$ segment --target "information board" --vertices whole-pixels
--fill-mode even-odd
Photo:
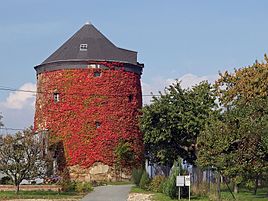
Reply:
[[[184,186],[185,180],[184,176],[177,176],[176,179],[176,186]]]
[[[185,186],[190,186],[190,176],[185,176]]]

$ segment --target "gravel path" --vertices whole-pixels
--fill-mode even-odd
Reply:
[[[127,201],[151,201],[152,199],[152,194],[148,194],[134,193],[130,193]]]
[[[106,186],[102,186],[94,188],[94,191],[90,193],[81,200],[82,201],[127,201],[128,197],[128,195],[132,186],[133,185],[110,185]]]

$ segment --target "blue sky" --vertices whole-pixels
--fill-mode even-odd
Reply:
[[[183,80],[186,87],[203,79],[214,80],[219,71],[230,70],[252,64],[256,59],[262,60],[264,54],[268,52],[268,1],[262,0],[255,1],[243,0],[226,0],[222,1],[212,0],[193,1],[171,0],[164,1],[156,0],[137,0],[133,1],[119,0],[110,1],[98,0],[79,0],[73,1],[53,0],[8,0],[0,3],[0,53],[1,63],[0,86],[29,89],[34,88],[35,80],[35,72],[33,67],[44,60],[64,42],[76,32],[86,21],[90,21],[106,36],[115,44],[120,47],[137,51],[139,60],[145,64],[144,72],[142,78],[144,93],[155,92],[162,89],[176,78]],[[6,127],[13,127],[22,128],[32,124],[34,98],[23,94],[0,91],[0,111],[3,115]]]

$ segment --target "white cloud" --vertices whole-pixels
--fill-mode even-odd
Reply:
[[[3,118],[2,120],[4,124],[4,129],[5,127],[10,128],[17,128],[22,129],[28,127],[33,124],[34,110],[35,98],[34,93],[24,92],[14,91],[16,92],[10,92],[6,98],[2,101],[0,101],[0,113],[2,114]],[[32,83],[26,83],[19,87],[20,90],[31,91],[36,91],[36,85]],[[0,129],[0,134],[15,133],[16,131]]]
[[[18,110],[22,109],[26,107],[34,107],[35,98],[34,93],[27,92],[15,91],[16,92],[11,92],[4,102],[1,102],[2,107],[4,107],[8,109],[18,109]],[[32,83],[24,83],[19,89],[19,90],[32,91],[36,91],[36,85]]]
[[[142,90],[144,95],[149,95],[152,93],[155,95],[157,95],[159,91],[162,91],[163,92],[165,88],[172,84],[176,82],[176,80],[171,78],[166,79],[160,78],[156,78],[150,83],[148,83],[142,82]],[[198,84],[202,81],[206,80],[210,83],[212,83],[217,79],[218,75],[213,75],[199,76],[191,74],[186,74],[181,77],[177,80],[181,81],[181,87],[184,88],[184,89],[193,87],[193,86]],[[152,96],[143,96],[143,103],[146,104],[150,104],[152,98],[150,97]]]
[[[199,84],[201,82],[206,80],[210,83],[212,83],[217,79],[218,75],[199,76],[191,74],[186,74],[184,75],[177,80],[180,80],[181,82],[181,87],[187,89],[185,88],[190,88],[194,86],[195,85]]]

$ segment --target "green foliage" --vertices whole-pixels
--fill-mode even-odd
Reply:
[[[61,190],[64,192],[75,192],[75,189],[76,185],[75,181],[63,180],[58,184],[61,186]]]
[[[224,176],[230,177],[234,184],[247,183],[251,186],[256,185],[255,180],[268,171],[268,102],[267,93],[268,69],[267,58],[265,55],[265,63],[259,63],[257,62],[251,66],[244,68],[236,69],[234,73],[230,73],[226,72],[221,74],[215,85],[215,90],[219,98],[219,102],[224,110],[210,117],[204,129],[199,136],[197,145],[199,150],[198,155],[198,164],[204,168],[214,167]]]
[[[70,181],[66,181],[64,180],[60,182],[61,187],[63,192],[71,192],[84,193],[93,191],[93,187],[91,183],[89,182]]]
[[[120,141],[115,150],[116,162],[119,164],[117,165],[127,164],[131,164],[133,162],[134,158],[134,154],[130,143],[129,142],[121,141]]]
[[[156,192],[160,193],[164,191],[163,190],[164,182],[166,181],[166,177],[164,176],[158,175],[154,177],[151,181],[149,188],[150,191]]]
[[[75,185],[75,191],[79,193],[84,193],[93,191],[93,188],[91,183],[89,182],[76,182]]]
[[[132,179],[135,185],[138,186],[139,186],[141,178],[143,174],[143,172],[144,170],[140,168],[136,169],[135,167],[132,171]]]
[[[138,194],[142,193],[140,194],[152,193],[146,190],[144,190],[138,187],[139,186],[134,186],[131,188],[131,192],[129,193],[140,193]]]
[[[204,126],[207,118],[212,111],[215,105],[214,101],[215,99],[211,91],[211,87],[207,82],[203,82],[191,89],[182,89],[179,82],[166,88],[165,94],[160,94],[160,97],[153,97],[152,104],[145,106],[142,111],[143,114],[140,120],[140,126],[144,136],[145,149],[149,155],[151,161],[158,163],[167,164],[169,165],[180,156],[189,162],[193,163],[196,159],[196,140]]]
[[[144,169],[142,176],[140,180],[139,186],[141,189],[148,190],[149,189],[150,179],[148,174]]]
[[[169,196],[169,197],[174,198],[177,196],[178,188],[176,186],[176,176],[180,175],[179,174],[179,169],[176,162],[174,162],[174,164],[172,168],[172,171],[170,175],[163,185],[163,193]]]
[[[18,195],[14,194],[14,191],[0,191],[0,200],[20,200],[24,199],[39,200],[39,199],[46,200],[78,200],[82,199],[83,196],[84,195],[73,192],[67,192],[49,191],[40,190],[36,191],[20,191],[20,193]]]

